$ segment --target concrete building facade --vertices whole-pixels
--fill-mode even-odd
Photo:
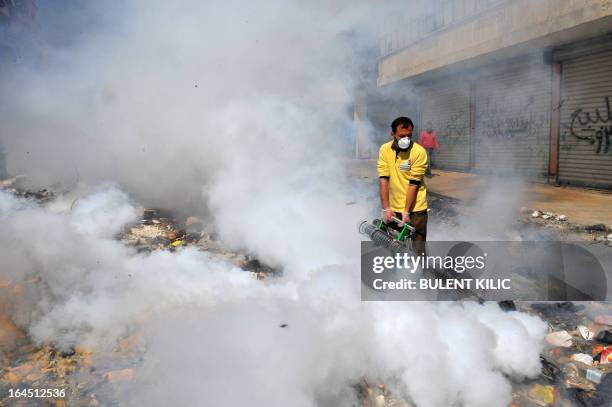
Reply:
[[[405,106],[418,118],[417,128],[430,121],[439,136],[441,148],[436,163],[443,168],[486,173],[520,174],[536,180],[546,180],[567,184],[612,188],[612,0],[419,0],[389,16],[380,39],[377,82],[379,91],[385,94],[409,94],[411,101]],[[372,121],[387,122],[390,118],[379,115]],[[401,111],[401,107],[394,106],[388,110]]]

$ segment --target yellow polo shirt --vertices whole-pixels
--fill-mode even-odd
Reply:
[[[424,180],[424,176],[428,163],[428,158],[426,150],[419,144],[412,142],[412,146],[406,151],[396,150],[392,149],[392,141],[382,145],[379,150],[378,169],[378,173],[379,177],[389,177],[389,203],[391,211],[403,213],[405,205],[408,188],[410,181],[420,181],[415,203],[411,212],[416,212],[426,210],[427,206],[426,188]]]

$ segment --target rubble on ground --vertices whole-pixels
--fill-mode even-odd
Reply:
[[[168,211],[157,209],[142,209],[142,218],[137,223],[126,226],[123,231],[117,238],[128,246],[135,248],[138,252],[151,252],[157,250],[163,250],[174,251],[180,248],[189,246],[204,251],[216,257],[224,260],[243,270],[250,272],[254,278],[261,280],[270,277],[280,276],[281,270],[266,264],[244,252],[229,249],[218,237],[212,228],[206,225],[202,219],[194,216],[189,216],[183,221],[179,221],[177,216]]]
[[[18,175],[4,180],[0,180],[0,191],[11,193],[17,197],[35,201],[40,204],[48,202],[54,199],[56,195],[53,191],[45,188],[39,189],[28,189],[23,183],[26,177],[22,175]]]
[[[549,333],[546,338],[547,346],[540,358],[542,366],[540,375],[536,378],[513,382],[512,407],[550,406],[567,407],[577,406],[590,407],[606,407],[612,405],[612,330],[612,303],[597,303],[597,309],[601,314],[593,316],[587,313],[587,306],[570,302],[554,303],[526,303],[516,302],[519,311],[537,315],[549,324]],[[392,395],[384,384],[374,385],[364,379],[358,386],[360,405],[366,407],[407,406],[414,407],[410,402]],[[502,308],[507,308],[507,303]]]
[[[549,324],[549,332],[546,338],[547,345],[541,357],[543,368],[541,374],[538,378],[515,384],[513,392],[513,407],[542,406],[608,406],[612,404],[612,354],[612,347],[608,343],[612,336],[609,326],[598,322],[607,321],[612,314],[612,304],[597,303],[604,315],[588,316],[587,307],[569,302],[561,303],[545,303],[521,304],[524,311],[537,315]]]
[[[0,406],[26,405],[45,406],[70,406],[81,407],[118,405],[115,390],[129,385],[138,373],[138,366],[142,361],[148,345],[137,326],[132,326],[130,331],[119,338],[113,346],[109,346],[108,350],[94,349],[84,345],[80,345],[61,349],[49,344],[34,344],[23,328],[18,327],[8,316],[6,304],[14,303],[26,290],[15,290],[21,283],[9,281],[3,283],[0,289],[0,353]],[[51,397],[10,399],[9,389],[63,389],[63,396]],[[40,284],[40,280],[31,279],[28,284]]]
[[[146,344],[141,340],[128,337],[120,340],[111,354],[99,354],[94,350],[79,346],[63,351],[48,345],[36,346],[26,339],[12,348],[0,347],[0,354],[4,354],[6,359],[0,371],[0,406],[11,406],[15,400],[10,398],[8,389],[54,389],[63,390],[64,397],[53,397],[37,399],[41,406],[59,405],[68,405],[78,407],[105,405],[115,405],[114,395],[108,393],[108,384],[115,386],[128,386],[137,373],[137,367],[145,351]],[[113,367],[106,366],[112,361]],[[98,360],[107,362],[98,364]]]
[[[404,400],[395,395],[383,384],[370,384],[365,378],[357,385],[357,392],[361,407],[416,407],[413,403]]]
[[[178,229],[175,219],[159,214],[156,210],[150,209],[144,209],[142,218],[139,223],[126,226],[123,233],[118,237],[122,242],[128,246],[134,247],[139,251],[173,250],[185,243],[186,239],[186,232]]]
[[[521,207],[519,212],[524,215],[528,215],[534,219],[539,219],[543,221],[554,222],[564,222],[568,221],[567,215],[563,214],[558,214],[551,212],[536,210],[531,209],[526,207]]]
[[[542,406],[608,406],[612,401],[612,304],[601,304],[597,315],[588,315],[585,306],[573,303],[536,303],[504,302],[500,305],[505,312],[523,311],[538,315],[550,325],[546,351],[541,355],[542,371],[538,378],[513,383],[513,407]],[[65,349],[57,349],[48,345],[37,346],[9,319],[0,312],[0,396],[0,406],[11,405],[7,388],[64,388],[67,392],[65,399],[44,400],[41,405],[100,406],[117,404],[113,394],[104,393],[107,386],[129,386],[138,376],[138,367],[147,348],[146,341],[136,328],[119,339],[111,351],[106,352],[81,346]],[[263,279],[279,275],[281,271],[243,252],[229,249],[219,238],[212,227],[196,216],[189,216],[183,219],[168,211],[150,208],[141,210],[142,215],[138,222],[126,226],[117,239],[139,252],[145,253],[160,250],[175,251],[188,247],[211,253],[252,274],[254,278]],[[360,405],[364,407],[415,407],[408,401],[402,400],[383,384],[371,384],[364,379],[357,387]],[[441,196],[432,196],[430,203],[430,214],[444,223],[452,224],[457,216],[454,206],[456,202]],[[53,197],[52,192],[32,191],[15,188],[18,179],[0,183],[0,189],[39,202],[45,202]],[[561,225],[568,222],[564,215],[523,208],[520,212],[535,221]],[[19,296],[24,290],[23,284],[0,280],[0,294],[10,292],[12,296]],[[593,225],[583,230],[612,241],[612,231],[604,225]],[[40,280],[33,277],[28,284],[38,284]],[[281,323],[280,328],[288,328],[287,323]]]
[[[570,231],[576,233],[575,237],[580,239],[591,240],[604,244],[608,246],[612,246],[612,228],[603,224],[583,225],[572,223],[566,215],[534,209],[526,207],[521,207],[519,211],[522,216],[522,221],[525,223],[538,225],[551,228],[556,228],[560,230]]]
[[[0,406],[14,405],[14,399],[10,399],[8,389],[23,388],[65,389],[65,396],[61,398],[43,398],[36,401],[42,406],[93,406],[116,405],[116,394],[107,394],[109,383],[116,387],[127,386],[138,376],[138,368],[148,345],[136,327],[130,334],[120,338],[110,352],[105,352],[79,345],[69,349],[58,349],[46,344],[39,346],[32,343],[26,332],[15,325],[7,315],[11,303],[15,303],[28,289],[28,284],[45,284],[39,276],[32,276],[25,281],[21,282],[0,279],[0,367]],[[173,252],[189,246],[230,262],[259,280],[280,275],[281,271],[244,252],[229,249],[227,245],[219,239],[213,228],[197,217],[189,216],[183,219],[169,211],[144,207],[141,211],[141,220],[126,226],[116,239],[142,253],[164,250]],[[31,191],[17,187],[20,177],[0,182],[0,189],[21,197],[34,200],[41,205],[55,196],[49,190]]]

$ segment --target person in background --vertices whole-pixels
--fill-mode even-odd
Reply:
[[[431,169],[434,164],[434,160],[435,152],[439,151],[440,147],[438,143],[436,133],[433,129],[432,122],[427,122],[425,130],[421,134],[419,140],[419,144],[426,149],[429,159],[429,164],[426,171],[425,176],[432,177]]]

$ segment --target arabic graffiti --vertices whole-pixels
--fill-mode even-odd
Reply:
[[[548,112],[538,111],[533,108],[535,98],[531,96],[525,100],[521,98],[513,97],[502,98],[486,97],[482,99],[476,114],[477,126],[480,132],[486,139],[507,140],[518,138],[537,137],[543,129],[548,128],[550,121],[550,116]],[[485,140],[479,137],[480,142]]]
[[[458,112],[445,116],[437,117],[430,120],[438,135],[438,140],[441,146],[446,146],[468,144],[469,124],[468,118],[469,116],[467,111],[458,111]]]
[[[612,110],[609,95],[604,98],[606,109],[604,115],[597,107],[593,113],[584,111],[583,107],[576,109],[570,116],[571,119],[569,127],[569,134],[579,140],[586,141],[595,146],[595,153],[598,154],[604,153],[605,155],[611,151],[610,147],[612,140]]]

